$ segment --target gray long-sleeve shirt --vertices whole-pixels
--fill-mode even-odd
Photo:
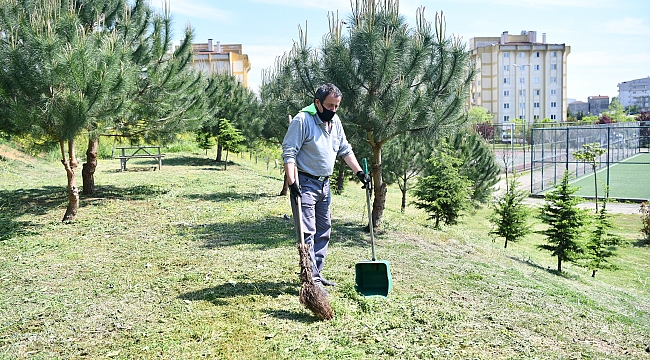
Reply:
[[[282,144],[284,163],[294,162],[299,170],[317,176],[330,176],[333,172],[336,156],[346,157],[353,152],[351,146],[348,142],[338,115],[331,120],[331,129],[329,134],[326,130],[326,124],[315,114],[310,114],[308,107],[296,115],[291,122]]]

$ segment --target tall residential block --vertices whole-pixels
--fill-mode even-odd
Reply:
[[[193,67],[200,70],[207,75],[215,72],[228,74],[234,76],[244,87],[248,87],[248,73],[251,69],[251,65],[247,54],[243,54],[242,44],[222,44],[219,42],[213,42],[213,39],[208,39],[207,43],[192,43],[193,61]]]
[[[546,44],[546,34],[542,34],[542,42],[537,42],[537,31],[522,31],[520,35],[511,35],[506,31],[499,37],[474,37],[469,40],[472,64],[478,70],[478,74],[471,87],[469,107],[482,106],[494,115],[493,123],[498,124],[519,118],[529,123],[546,118],[556,121],[566,120],[567,108],[567,58],[570,53],[570,46],[563,44]]]
[[[637,105],[641,108],[645,103],[644,99],[650,96],[650,76],[645,78],[637,79],[623,82],[618,84],[619,92],[619,100],[623,106]]]

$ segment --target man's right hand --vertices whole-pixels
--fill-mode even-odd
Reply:
[[[289,185],[290,193],[291,197],[294,198],[301,198],[302,194],[300,185],[295,181],[293,183]]]

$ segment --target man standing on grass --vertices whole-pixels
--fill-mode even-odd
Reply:
[[[309,245],[314,281],[317,285],[333,286],[335,283],[324,278],[321,274],[323,267],[331,232],[331,215],[330,208],[331,198],[329,178],[333,172],[336,157],[340,155],[365,186],[370,187],[370,177],[363,172],[346,138],[340,119],[336,114],[343,94],[335,85],[328,83],[322,85],[317,89],[313,103],[299,112],[291,121],[282,146],[285,171],[287,175],[291,196],[301,198],[303,227],[305,243]],[[295,182],[294,170],[296,166],[298,171],[299,185]]]

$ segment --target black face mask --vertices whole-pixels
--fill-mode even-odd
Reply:
[[[336,113],[335,111],[329,110],[323,107],[323,112],[319,111],[318,108],[319,107],[316,107],[317,113],[319,117],[323,122],[327,122],[332,120],[332,119]]]

